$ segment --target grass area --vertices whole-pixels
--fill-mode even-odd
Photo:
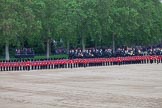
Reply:
[[[52,55],[51,54],[50,59],[56,59],[63,58],[67,59],[68,57],[68,55],[64,54],[60,55]],[[46,59],[46,56],[36,56],[33,58],[37,60],[38,59]]]
[[[60,54],[62,55],[52,55],[48,58],[53,59],[61,59],[62,58],[67,59],[68,57],[68,55],[64,54]],[[40,55],[38,56],[33,57],[35,58],[22,58],[22,60],[27,60],[28,59],[35,60],[46,59],[46,56]],[[19,58],[11,57],[10,56],[10,60],[21,60]],[[0,57],[0,60],[5,60],[5,58],[4,57]]]

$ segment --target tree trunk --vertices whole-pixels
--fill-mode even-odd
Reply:
[[[97,48],[97,41],[95,41],[95,48]]]
[[[47,59],[49,59],[50,53],[50,40],[48,38],[47,43],[47,48],[46,55]]]
[[[81,40],[82,46],[82,50],[85,51],[85,46],[84,37],[82,36]]]
[[[114,32],[112,37],[113,45],[113,55],[115,52],[115,41]]]
[[[6,42],[5,47],[5,59],[8,60],[10,59],[9,54],[9,44],[10,43]]]
[[[67,50],[69,53],[70,46],[69,39],[67,42]]]

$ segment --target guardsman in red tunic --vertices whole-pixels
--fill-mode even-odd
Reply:
[[[42,65],[43,69],[46,69],[46,61],[42,61],[43,64]]]
[[[158,56],[156,54],[155,59],[155,63],[159,64],[157,63],[159,63],[158,60]]]
[[[4,70],[5,72],[5,63],[4,62],[0,62],[3,64],[1,64],[3,72]]]
[[[8,70],[10,70],[14,71],[15,69],[15,62],[7,62]]]
[[[136,56],[136,61],[138,65],[139,63],[139,58],[140,57]]]
[[[53,61],[54,65],[54,68],[57,68],[57,64],[58,64],[57,60],[55,60]]]
[[[18,67],[19,65],[17,60],[15,63],[15,70],[18,71]]]
[[[127,59],[126,57],[126,64],[132,64],[132,57],[128,57]]]
[[[107,67],[108,63],[108,58],[105,58],[105,64]]]
[[[146,56],[146,62],[148,65],[149,61],[149,56]]]
[[[58,64],[57,60],[53,60],[53,68],[56,69],[57,68],[57,64]]]
[[[43,61],[45,62],[44,66],[46,70],[48,65],[48,60]]]
[[[42,61],[42,69],[45,69],[46,62],[44,61]]]
[[[84,65],[84,59],[81,59],[80,64],[81,62],[81,67],[85,66]]]
[[[110,58],[107,58],[107,65],[110,65]]]
[[[145,64],[146,62],[146,56],[142,56],[142,63]]]
[[[13,67],[15,72],[16,70],[16,68],[17,62],[13,62]],[[12,65],[11,62],[10,65]]]
[[[77,59],[76,63],[76,67],[80,66],[79,65],[79,59]]]
[[[9,63],[7,62],[5,62],[6,70],[7,72],[9,69]]]
[[[0,71],[2,71],[2,62],[0,62]]]
[[[50,64],[51,60],[48,60],[47,63],[47,68],[50,69],[51,69],[51,62]]]
[[[14,62],[7,62],[8,66],[8,70],[11,71],[13,71],[15,66]]]
[[[1,70],[4,71],[4,64],[5,63],[1,62]]]
[[[34,66],[34,70],[38,69],[38,61],[33,61]]]
[[[15,71],[16,69],[16,62],[11,62],[10,64],[9,62],[9,67],[12,67],[12,71]]]
[[[102,59],[103,63],[103,66],[106,66],[106,58],[104,58]]]
[[[31,64],[32,70],[35,70],[36,68],[36,61],[32,61]]]
[[[150,60],[150,57],[148,56],[146,56],[146,63],[148,64]]]
[[[35,68],[34,64],[35,66],[34,61],[32,61],[30,62],[31,70],[34,70],[34,66]]]
[[[158,56],[159,63],[161,63],[161,55]]]
[[[57,68],[60,68],[61,62],[60,60],[57,60]]]
[[[112,65],[112,58],[109,58],[109,65]]]
[[[43,70],[45,67],[45,62],[43,61],[39,61],[41,62],[41,66]]]
[[[20,63],[21,62],[17,61],[16,66],[17,69],[15,69],[19,71],[20,67]]]
[[[64,58],[62,61],[63,68],[66,68],[66,60]]]
[[[65,60],[63,58],[62,63],[62,68],[65,68]]]
[[[5,63],[5,62],[2,63],[3,71],[5,71],[5,66],[6,68]]]
[[[41,64],[42,66],[41,61],[37,61],[38,70],[39,68],[40,70],[42,68]]]
[[[141,64],[141,60],[139,55],[138,58],[138,63]]]
[[[32,65],[34,71],[35,70],[37,69],[37,62],[36,61],[32,61]]]
[[[133,64],[135,61],[135,57],[129,57],[128,62],[129,64]]]
[[[137,56],[135,56],[133,61],[135,62],[132,64],[136,64],[138,60],[137,61]]]
[[[159,63],[159,56],[160,55],[156,56],[157,62],[158,65]]]
[[[6,62],[6,70],[9,71],[9,66],[10,66],[9,62]]]
[[[23,70],[26,70],[26,62],[24,61],[22,62]]]
[[[101,60],[102,59],[98,58],[97,59],[98,66],[101,66],[102,64]]]
[[[125,65],[126,63],[126,59],[129,57],[123,57],[122,60],[122,64]]]
[[[121,60],[121,58],[119,56],[117,60],[119,66],[120,66]]]
[[[8,69],[12,71],[16,70],[15,69],[15,62],[9,62],[11,63],[7,63]]]
[[[124,62],[124,64],[129,64],[130,60],[129,61],[130,57],[125,57]]]
[[[138,55],[137,58],[137,63],[140,64],[140,59]]]
[[[53,61],[55,60],[51,60],[51,66],[53,70],[54,68],[55,62]]]
[[[6,64],[6,71],[10,70],[9,69],[9,63],[8,62],[4,63]]]
[[[94,58],[90,59],[89,60],[89,66],[94,66]]]
[[[20,70],[22,70],[23,65],[21,60],[20,62]]]
[[[58,68],[61,68],[62,66],[62,61],[60,60],[58,60]]]
[[[98,66],[98,59],[96,57],[94,60],[94,66]]]
[[[116,58],[112,57],[114,58],[111,58],[112,65],[115,65],[116,61]]]
[[[150,56],[150,62],[152,65],[153,61],[153,56]]]
[[[134,57],[132,56],[128,58],[128,64],[133,64],[134,60]]]
[[[83,61],[83,66],[86,67],[87,67],[87,60],[85,58]]]
[[[39,61],[40,69],[43,69],[44,63],[43,61]]]
[[[73,60],[69,60],[70,69],[71,68],[73,68]]]
[[[110,63],[110,58],[107,58],[107,64],[109,67]]]
[[[37,61],[37,68],[40,69],[41,69],[41,61]]]
[[[30,63],[29,59],[26,63],[26,67],[29,72],[30,69]]]

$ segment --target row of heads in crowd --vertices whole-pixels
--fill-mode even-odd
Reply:
[[[24,48],[20,49],[16,49],[15,51],[16,55],[25,54],[34,54],[34,52],[33,48]]]
[[[55,54],[68,54],[69,56],[69,58],[93,58],[98,57],[96,58],[101,57],[112,57],[125,56],[142,55],[162,55],[162,47],[147,47],[149,48],[143,47],[137,47],[129,48],[124,46],[124,47],[117,48],[114,52],[112,48],[88,48],[84,50],[83,50],[79,48],[75,49],[70,49],[68,52],[67,50],[63,48],[55,49],[54,55]],[[27,55],[31,55],[33,58],[33,55],[35,55],[33,48],[25,48],[21,49],[16,49],[16,55],[18,56],[23,55],[21,56]]]
[[[101,57],[117,57],[122,56],[120,57],[129,56],[141,55],[139,56],[146,55],[162,55],[162,48],[158,47],[154,48],[149,47],[151,48],[137,47],[131,48],[125,47],[121,47],[123,48],[117,48],[114,52],[113,49],[109,48],[89,48],[84,50],[80,49],[73,49],[69,50],[69,58],[93,58],[98,57],[96,58]]]

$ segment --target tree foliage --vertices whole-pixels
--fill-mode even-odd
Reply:
[[[162,3],[158,0],[1,0],[0,7],[0,43],[1,47],[5,45],[6,53],[6,59],[9,59],[9,45],[14,46],[19,48],[28,47],[34,47],[37,53],[44,52],[46,48],[46,50],[48,59],[54,39],[56,42],[62,41],[62,47],[70,48],[75,48],[79,47],[85,49],[85,47],[100,47],[104,46],[108,47],[112,47],[112,43],[115,42],[117,46],[124,45],[132,46],[139,45],[151,45],[162,42]],[[112,41],[112,40],[114,36],[114,40]]]

